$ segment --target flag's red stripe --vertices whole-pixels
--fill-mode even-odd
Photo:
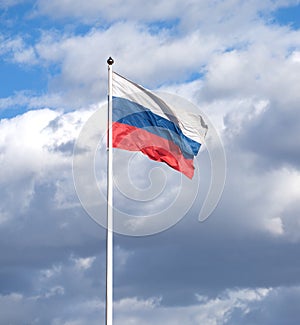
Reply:
[[[151,159],[157,161],[164,162],[173,168],[181,172],[191,179],[194,173],[193,159],[187,159],[183,156],[179,147],[173,142],[158,136],[143,129],[117,122],[113,122],[113,147],[133,151],[140,151],[146,155]]]

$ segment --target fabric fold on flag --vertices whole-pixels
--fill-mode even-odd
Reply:
[[[114,72],[113,73],[113,122],[112,127],[113,147],[133,151],[139,151],[146,155],[153,160],[166,163],[166,164],[190,178],[194,176],[194,168],[193,159],[198,154],[200,147],[204,140],[208,128],[201,116],[182,110],[175,109],[169,106],[160,98],[148,90]]]

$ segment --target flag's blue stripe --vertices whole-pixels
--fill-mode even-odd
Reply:
[[[117,121],[117,122],[130,125],[138,128],[142,128],[152,133],[174,142],[181,150],[185,158],[191,159],[196,156],[200,148],[200,143],[197,142],[184,135],[178,126],[169,120],[151,112],[149,109],[135,102],[133,102],[124,98],[114,97],[113,100],[113,121]]]
[[[173,142],[179,147],[184,157],[188,159],[193,159],[194,155],[191,147],[185,138],[181,137],[176,133],[167,128],[163,125],[166,120],[162,118],[154,121],[160,125],[153,126],[153,116],[154,114],[148,111],[138,113],[134,113],[127,116],[118,120],[119,123],[125,124],[141,129],[145,130],[148,132],[156,135]]]

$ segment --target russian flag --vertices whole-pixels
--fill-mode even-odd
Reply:
[[[113,118],[112,131],[113,143],[113,147],[133,151],[139,151],[146,155],[153,160],[166,163],[166,164],[190,178],[194,176],[194,170],[193,159],[198,153],[207,132],[207,126],[201,116],[181,110],[175,109],[169,106],[160,98],[139,85],[134,83],[118,74],[113,71],[113,108],[112,112]]]

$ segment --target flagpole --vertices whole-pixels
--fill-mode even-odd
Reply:
[[[111,57],[107,60],[108,66],[108,147],[107,170],[107,226],[106,249],[106,325],[113,325],[113,169],[112,135],[112,66],[114,61]]]

